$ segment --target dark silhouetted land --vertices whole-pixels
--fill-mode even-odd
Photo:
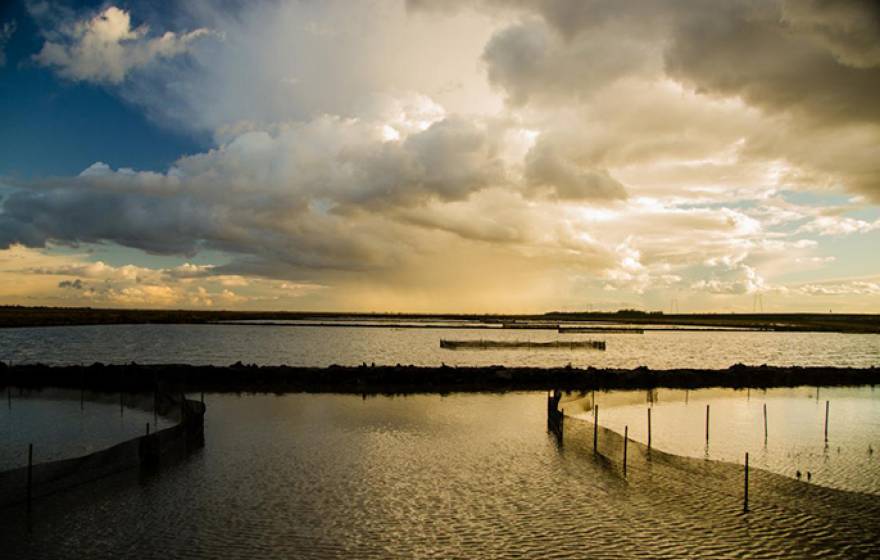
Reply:
[[[551,312],[536,315],[460,314],[394,314],[267,311],[230,311],[143,309],[113,309],[91,308],[2,306],[0,310],[0,327],[28,327],[74,325],[131,324],[206,324],[219,322],[266,321],[307,321],[313,324],[346,320],[366,326],[365,322],[382,321],[396,327],[420,326],[411,322],[444,321],[456,321],[452,326],[467,327],[465,323],[512,328],[553,328],[560,323],[575,326],[579,323],[593,324],[600,323],[641,325],[647,328],[651,326],[667,326],[750,329],[780,331],[863,333],[880,333],[880,314],[819,314],[801,313],[779,314],[670,314],[632,310],[612,312]]]
[[[653,370],[643,367],[630,369],[503,367],[461,367],[373,366],[315,368],[234,364],[226,367],[181,365],[127,365],[53,366],[38,364],[8,366],[0,361],[0,386],[80,388],[99,391],[152,391],[159,386],[172,391],[250,392],[324,392],[370,394],[442,393],[459,392],[499,392],[523,390],[584,390],[675,388],[693,389],[711,387],[746,388],[871,385],[880,383],[880,368],[783,367],[735,365],[723,370],[689,369]]]

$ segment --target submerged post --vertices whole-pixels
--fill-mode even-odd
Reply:
[[[830,401],[826,400],[825,415],[825,421],[824,438],[827,443],[828,440],[828,433],[829,417],[829,413]]]
[[[709,439],[709,435],[710,409],[710,405],[706,404],[706,415],[705,434],[706,440],[708,443]]]
[[[598,405],[594,405],[594,426],[593,449],[595,454],[597,452],[598,430],[598,412],[599,408]]]
[[[625,428],[624,438],[623,455],[623,471],[624,477],[626,477],[627,457],[628,432],[628,424]]]
[[[27,480],[27,504],[28,510],[30,510],[32,498],[32,477],[33,455],[33,445],[31,442],[28,446],[28,457]]]
[[[767,411],[767,406],[764,402],[763,409],[764,429],[764,433],[765,437],[764,438],[766,444],[768,437]]]
[[[743,512],[746,513],[749,511],[748,504],[749,499],[748,495],[749,487],[748,481],[749,477],[749,455],[747,451],[745,454],[744,477],[744,493]]]
[[[648,431],[647,440],[647,445],[649,451],[651,448],[652,435],[651,416],[651,409],[652,408],[648,407],[647,412]]]

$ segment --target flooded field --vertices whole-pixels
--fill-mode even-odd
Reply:
[[[206,447],[186,461],[151,475],[119,475],[35,502],[29,525],[22,510],[5,510],[0,517],[0,540],[12,558],[58,558],[76,552],[77,558],[104,558],[136,554],[138,558],[196,557],[263,558],[357,558],[470,557],[615,558],[868,557],[880,554],[880,497],[843,492],[753,470],[751,514],[741,514],[741,467],[718,462],[658,456],[647,462],[636,444],[631,444],[631,474],[624,478],[614,457],[619,443],[610,432],[602,434],[603,456],[591,453],[592,430],[588,422],[566,421],[564,443],[546,432],[546,393],[516,393],[503,395],[457,394],[449,396],[367,397],[320,394],[256,395],[207,395]]]
[[[621,391],[591,393],[581,398],[570,397],[560,404],[568,414],[593,422],[593,404],[599,405],[599,424],[621,434],[628,427],[629,438],[647,444],[648,408],[651,412],[652,448],[679,455],[742,463],[745,452],[749,452],[751,466],[789,476],[832,488],[880,494],[880,392],[871,387],[841,388],[802,387],[793,389],[743,390],[726,389]],[[828,435],[825,439],[826,402],[828,405]],[[707,404],[709,408],[709,439],[706,435]],[[765,405],[767,413],[767,430],[765,439],[764,416]]]
[[[712,369],[726,368],[735,363],[780,365],[862,367],[880,364],[880,336],[869,334],[757,332],[752,331],[648,332],[642,335],[613,333],[560,334],[555,330],[412,328],[216,325],[109,325],[93,326],[0,329],[0,360],[13,363],[90,364],[96,361],[107,363],[175,363],[228,365],[236,362],[299,366],[358,365],[362,363],[426,365],[491,365],[557,367],[570,363],[575,366],[616,367],[632,368],[643,365],[656,369],[683,367]],[[440,339],[548,342],[598,340],[606,341],[605,351],[581,348],[501,349],[448,350],[440,348]]]

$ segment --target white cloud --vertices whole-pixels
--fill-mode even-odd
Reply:
[[[166,59],[186,53],[195,41],[210,34],[208,29],[202,28],[180,34],[168,31],[158,36],[151,36],[147,26],[132,27],[130,13],[114,6],[109,6],[100,13],[90,18],[68,23],[55,31],[58,40],[47,40],[33,59],[41,65],[54,68],[61,76],[73,80],[117,84],[123,81],[129,73],[161,59]]]
[[[843,216],[824,215],[817,217],[800,227],[798,231],[802,233],[816,233],[827,236],[839,236],[868,233],[880,229],[880,219],[871,222],[855,218]]]

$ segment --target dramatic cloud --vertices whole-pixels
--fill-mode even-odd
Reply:
[[[168,31],[157,37],[149,37],[149,28],[143,25],[132,29],[130,13],[113,6],[89,19],[69,22],[55,31],[58,40],[45,42],[40,52],[34,56],[34,60],[41,65],[55,68],[59,74],[71,80],[118,84],[123,81],[130,72],[160,59],[173,57],[185,53],[193,42],[211,33],[203,28],[181,34]]]
[[[118,249],[183,260],[173,267],[111,266],[93,258],[15,269],[52,280],[42,290],[124,304],[271,305],[287,296],[310,308],[465,310],[537,310],[624,301],[656,306],[673,296],[680,309],[750,309],[757,294],[772,296],[780,307],[826,306],[827,299],[870,295],[871,279],[847,279],[863,272],[856,253],[880,233],[880,104],[880,18],[873,2],[656,0],[648,3],[623,0],[495,0],[225,3],[205,0],[175,5],[148,18],[154,33],[132,13],[111,6],[96,15],[30,7],[46,40],[34,60],[67,79],[100,83],[164,127],[212,136],[214,148],[181,157],[167,170],[135,170],[95,161],[77,177],[7,179],[0,207],[0,248],[52,254],[60,247]]]

